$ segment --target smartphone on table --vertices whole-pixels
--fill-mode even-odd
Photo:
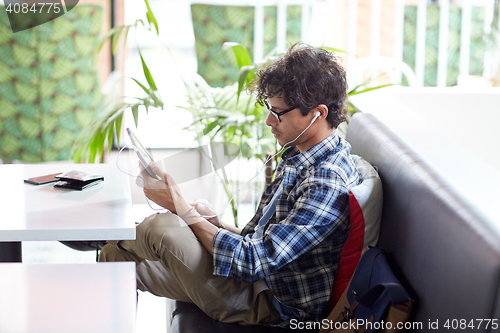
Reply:
[[[24,179],[24,182],[27,183],[35,185],[40,185],[60,181],[58,180],[60,179],[55,177],[62,174],[60,171],[59,173],[57,173],[46,175],[28,178],[29,179]]]

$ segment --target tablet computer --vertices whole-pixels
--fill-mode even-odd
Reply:
[[[149,165],[150,163],[154,161],[153,158],[142,145],[134,134],[130,129],[131,128],[127,128],[126,130],[129,136],[134,149],[141,163],[150,176],[156,179],[160,179],[153,171]]]

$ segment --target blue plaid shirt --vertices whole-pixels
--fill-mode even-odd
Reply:
[[[309,319],[316,320],[321,318],[330,295],[333,281],[337,271],[340,252],[349,232],[349,213],[348,196],[350,188],[360,183],[360,176],[350,156],[350,145],[335,133],[302,154],[295,148],[288,149],[277,167],[275,179],[263,194],[256,214],[239,235],[220,228],[213,241],[214,259],[214,275],[230,276],[248,283],[253,283],[263,278],[276,299],[285,306],[297,309],[301,320]],[[270,201],[281,183],[283,183],[283,192],[276,202],[276,212],[268,221],[262,237],[248,239],[247,235],[253,233],[262,215],[262,210]]]

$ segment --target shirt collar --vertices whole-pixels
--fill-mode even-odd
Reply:
[[[335,132],[330,136],[329,136],[311,148],[306,151],[302,153],[295,146],[288,149],[283,153],[283,159],[285,159],[289,162],[293,163],[298,170],[309,167],[315,164],[317,160],[323,160],[322,156],[327,152],[332,151],[340,142],[340,138]]]

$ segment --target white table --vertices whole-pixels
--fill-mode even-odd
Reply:
[[[134,333],[136,310],[136,286],[135,263],[129,262],[118,263],[72,264],[43,264],[0,263],[0,333],[49,333],[108,332]]]
[[[114,164],[34,164],[30,165],[0,165],[0,244],[0,261],[20,261],[21,241],[52,240],[102,240],[135,239],[135,227],[129,181],[128,176],[117,169]],[[26,184],[22,181],[27,178],[72,170],[77,170],[104,175],[104,181],[97,185],[81,191],[54,188],[53,184],[37,185]]]

